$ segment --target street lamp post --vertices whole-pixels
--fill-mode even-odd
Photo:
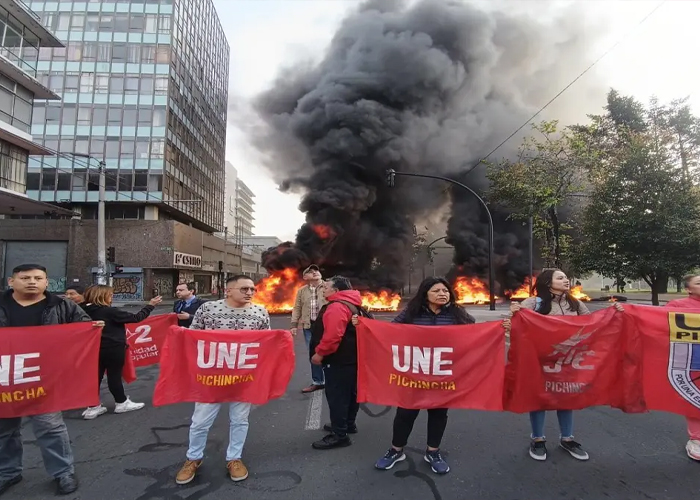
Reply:
[[[388,187],[394,187],[395,183],[395,175],[434,179],[445,181],[460,187],[474,195],[484,208],[488,218],[489,228],[488,242],[489,252],[488,258],[489,276],[489,309],[494,312],[495,308],[495,297],[494,293],[495,283],[494,252],[494,229],[492,215],[485,201],[473,190],[467,186],[453,179],[445,177],[433,175],[412,173],[395,171],[393,168],[386,171],[387,178],[386,179]]]
[[[107,285],[108,281],[106,252],[105,219],[105,161],[97,159],[87,154],[77,153],[67,153],[72,156],[85,158],[89,160],[94,160],[98,162],[98,171],[99,179],[98,184],[99,188],[98,203],[97,243],[98,249],[97,264],[97,284],[102,285]]]

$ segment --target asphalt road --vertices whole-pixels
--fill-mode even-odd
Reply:
[[[153,408],[150,400],[159,369],[155,366],[139,371],[139,380],[127,388],[133,400],[148,403],[144,410],[122,415],[108,413],[92,421],[83,421],[78,410],[64,414],[72,438],[81,488],[70,498],[123,500],[316,499],[373,499],[393,498],[439,500],[455,499],[522,500],[605,499],[689,499],[697,496],[700,485],[700,465],[689,460],[683,451],[686,439],[683,418],[669,414],[628,415],[606,408],[594,408],[576,413],[576,437],[592,455],[589,462],[579,462],[550,445],[550,459],[542,463],[531,460],[527,453],[529,422],[526,415],[452,410],[442,449],[453,471],[445,476],[435,476],[421,458],[426,436],[424,413],[418,419],[409,443],[408,459],[389,471],[377,471],[372,466],[390,444],[393,409],[364,405],[358,420],[359,431],[351,447],[327,451],[312,450],[311,442],[323,436],[323,431],[311,428],[328,421],[326,403],[298,391],[309,382],[309,366],[301,361],[285,396],[253,411],[243,459],[252,473],[246,481],[234,484],[226,477],[224,452],[228,438],[227,415],[221,414],[210,432],[206,461],[194,483],[178,487],[173,479],[185,456],[192,404]],[[38,500],[53,497],[55,487],[46,474],[29,426],[25,426],[24,481],[3,496],[9,500]],[[556,418],[550,413],[546,427],[553,444],[557,435]],[[287,328],[288,317],[273,317],[273,328]],[[297,338],[297,359],[304,359],[303,339]],[[481,320],[493,315],[481,308],[472,308]],[[105,387],[104,400],[111,411],[113,403]],[[322,412],[320,420],[314,413],[319,406]]]

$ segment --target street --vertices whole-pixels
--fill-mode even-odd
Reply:
[[[173,478],[185,457],[192,404],[155,408],[150,404],[158,370],[157,365],[139,371],[139,380],[126,388],[132,400],[148,404],[144,410],[121,415],[112,414],[113,402],[103,382],[103,400],[111,411],[93,421],[81,420],[81,409],[64,413],[74,447],[80,490],[67,498],[126,500],[182,499],[339,499],[420,498],[440,500],[483,499],[687,499],[697,494],[700,483],[699,465],[686,458],[684,447],[687,438],[682,416],[659,413],[629,416],[608,408],[593,408],[576,413],[575,435],[592,457],[589,462],[578,462],[555,446],[558,433],[555,414],[548,414],[549,458],[545,463],[534,462],[527,454],[529,423],[527,415],[452,410],[442,449],[452,471],[441,478],[432,473],[422,457],[426,435],[426,412],[418,418],[407,451],[408,459],[389,471],[376,471],[372,465],[390,446],[393,409],[363,404],[352,446],[323,452],[311,449],[311,442],[324,436],[319,427],[328,421],[328,411],[320,391],[308,396],[299,391],[311,380],[302,336],[296,338],[297,368],[286,395],[252,411],[243,459],[250,471],[250,478],[237,484],[229,480],[225,468],[225,449],[228,439],[227,413],[223,409],[210,433],[205,462],[193,484],[178,487]],[[24,481],[4,495],[9,500],[38,500],[53,497],[55,487],[45,471],[29,425],[24,425]],[[494,316],[484,305],[469,308],[481,321]],[[272,327],[281,329],[289,327],[289,316],[273,316]],[[607,303],[592,303],[594,308],[605,307]],[[379,319],[390,319],[392,315],[384,312]],[[495,317],[507,313],[503,305]]]

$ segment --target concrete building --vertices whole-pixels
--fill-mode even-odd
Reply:
[[[164,296],[172,296],[176,284],[201,275],[203,295],[216,288],[219,260],[228,272],[240,272],[240,246],[226,245],[227,252],[237,255],[238,263],[206,249],[218,248],[211,235],[224,229],[225,146],[228,88],[229,47],[212,0],[133,0],[76,2],[68,0],[30,2],[40,19],[65,45],[56,44],[37,49],[36,74],[40,83],[63,101],[36,104],[30,132],[44,150],[58,151],[57,156],[36,156],[29,159],[26,193],[33,199],[55,203],[80,215],[82,221],[57,223],[55,231],[48,231],[63,250],[65,267],[52,273],[86,284],[93,282],[97,253],[77,251],[95,246],[90,231],[97,219],[98,179],[96,167],[101,160],[106,165],[106,189],[107,245],[116,247],[116,262],[130,271],[127,276],[114,276],[144,283],[142,295],[148,299],[154,287]],[[21,220],[24,231],[5,225],[0,228],[0,240],[35,244],[37,259],[61,252],[44,244],[46,220]],[[142,238],[152,238],[147,246],[136,244]],[[74,223],[84,230],[67,230]]]
[[[242,242],[245,238],[253,236],[254,220],[254,194],[239,177],[236,181],[235,194],[236,205],[235,232],[237,243]]]
[[[243,238],[242,255],[242,263],[243,273],[248,275],[256,279],[260,279],[268,274],[266,270],[262,265],[262,253],[271,247],[275,247],[281,243],[280,239],[274,236],[251,236]]]
[[[235,235],[236,221],[236,184],[238,176],[236,168],[228,161],[225,162],[225,181],[224,204],[224,225],[229,235]]]

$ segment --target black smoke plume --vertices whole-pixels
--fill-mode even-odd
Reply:
[[[414,240],[414,225],[440,210],[448,220],[448,242],[455,246],[455,262],[464,274],[487,278],[487,227],[484,213],[471,194],[436,181],[398,176],[395,189],[385,186],[385,169],[453,176],[483,194],[488,187],[483,166],[467,171],[571,80],[588,63],[582,18],[579,12],[565,11],[545,22],[526,15],[487,10],[488,4],[471,5],[460,1],[424,1],[413,4],[389,0],[367,2],[343,21],[320,64],[287,68],[268,91],[256,98],[255,108],[266,125],[253,138],[283,190],[304,192],[300,208],[307,217],[295,240],[264,253],[263,264],[270,271],[319,263],[327,274],[341,273],[368,287],[398,289],[404,282]],[[527,233],[522,224],[495,210],[498,280],[505,288],[517,285],[527,273]],[[495,154],[499,158],[513,154],[525,131]],[[581,109],[581,97],[573,101]]]

